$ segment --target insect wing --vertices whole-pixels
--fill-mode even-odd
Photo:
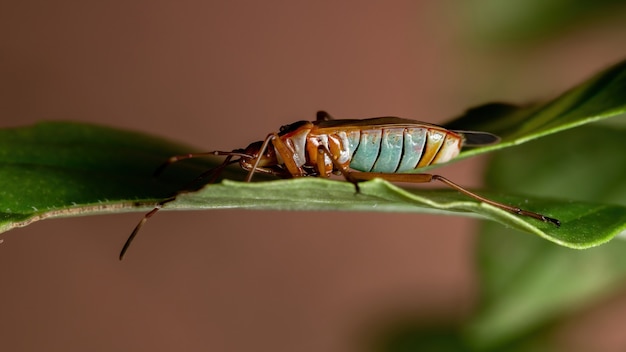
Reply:
[[[500,137],[493,134],[487,132],[473,131],[464,131],[454,130],[453,132],[463,135],[464,139],[463,146],[474,146],[472,147],[480,146],[485,146],[489,145],[496,144],[500,141]]]
[[[413,120],[396,117],[375,117],[377,118],[359,119],[349,119],[327,120],[315,121],[314,124],[322,133],[326,129],[330,129],[330,130],[338,128],[345,129],[365,129],[388,128],[395,127],[393,128],[410,127],[422,127],[427,128],[434,127],[444,129],[442,127],[424,122]]]

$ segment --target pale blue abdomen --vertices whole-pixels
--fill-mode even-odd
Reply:
[[[353,153],[349,166],[354,170],[366,172],[375,172],[390,173],[406,171],[415,169],[422,155],[426,140],[426,128],[389,128],[387,129],[380,129],[364,130],[360,131],[358,143]]]
[[[393,127],[389,128],[382,128],[355,130],[348,132],[338,132],[335,138],[329,138],[340,142],[340,148],[344,157],[339,161],[344,162],[349,161],[349,167],[357,171],[387,173],[406,172],[417,168],[448,161],[459,153],[461,145],[461,137],[446,130],[422,127]]]

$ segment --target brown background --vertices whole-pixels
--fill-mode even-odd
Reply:
[[[570,30],[533,47],[481,48],[467,34],[463,7],[454,1],[192,1],[98,1],[6,1],[0,5],[0,128],[58,119],[95,122],[157,134],[208,149],[231,149],[259,139],[285,123],[312,118],[316,110],[325,109],[335,116],[352,118],[393,115],[438,123],[457,115],[467,107],[491,100],[522,102],[553,95],[625,56],[626,32],[597,23]],[[204,351],[360,351],[395,319],[460,319],[470,313],[477,296],[472,248],[477,222],[464,218],[403,214],[253,212],[235,211],[162,212],[149,223],[124,262],[117,262],[116,253],[142,214],[115,215],[46,221],[0,235],[0,347],[4,351],[198,351]],[[626,311],[619,299],[598,311],[579,313],[595,319],[593,325],[582,319],[563,330],[563,344],[581,347],[577,332],[610,325]],[[463,185],[479,186],[481,158],[448,166],[440,171]],[[607,329],[593,342],[609,346],[624,343],[616,329]]]

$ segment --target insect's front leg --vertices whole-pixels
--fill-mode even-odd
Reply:
[[[291,177],[298,177],[305,176],[305,172],[302,167],[297,164],[294,158],[294,153],[285,143],[280,137],[277,133],[272,133],[269,137],[274,148],[275,153],[280,156],[288,173]]]
[[[259,149],[253,164],[248,171],[248,174],[244,182],[251,182],[252,178],[254,174],[259,168],[259,166],[265,152],[273,139],[277,137],[275,133],[270,133],[264,140],[260,148]]]

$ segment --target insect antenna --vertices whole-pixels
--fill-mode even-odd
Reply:
[[[215,151],[203,153],[192,153],[181,155],[171,157],[164,163],[158,167],[154,174],[155,177],[159,176],[168,166],[177,161],[198,157],[209,156],[227,156],[221,164],[211,169],[204,172],[186,185],[181,191],[166,199],[158,203],[155,208],[148,212],[144,216],[136,226],[131,234],[127,239],[119,255],[119,260],[122,260],[130,245],[145,223],[166,204],[176,199],[177,195],[183,192],[189,191],[192,185],[210,176],[213,176],[208,183],[214,183],[224,169],[230,165],[239,162],[241,158],[252,158],[252,156],[246,154],[241,150],[235,150],[230,152],[222,151]],[[239,159],[232,160],[232,158],[239,156]]]
[[[164,170],[172,164],[179,161],[194,158],[209,156],[231,156],[229,157],[238,156],[244,158],[251,158],[252,156],[244,153],[244,150],[240,149],[230,151],[214,151],[198,153],[191,153],[173,156],[167,159],[167,161],[160,165],[155,171],[153,175],[154,177],[158,177]],[[230,161],[230,158],[226,159]]]
[[[127,239],[119,255],[119,260],[122,260],[130,245],[140,230],[147,220],[160,210],[165,204],[174,200],[175,200],[175,197],[172,197],[160,202],[156,205],[154,209],[144,215],[144,216],[136,226],[132,233]]]

